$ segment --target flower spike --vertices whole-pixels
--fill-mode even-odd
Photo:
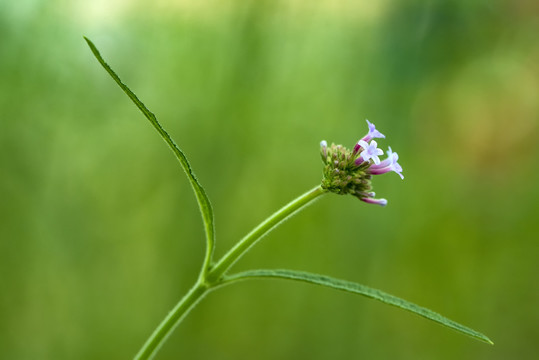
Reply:
[[[387,199],[375,199],[375,194],[372,190],[371,180],[373,175],[378,175],[393,171],[403,178],[402,172],[402,168],[398,163],[398,154],[390,149],[387,152],[388,157],[381,161],[379,157],[383,152],[378,146],[377,142],[372,138],[385,138],[385,136],[375,129],[375,126],[367,120],[369,131],[367,135],[357,142],[352,151],[341,145],[332,144],[329,147],[326,141],[320,142],[320,148],[322,159],[325,165],[324,170],[324,177],[322,183],[322,188],[341,195],[350,194],[367,203],[387,206]]]

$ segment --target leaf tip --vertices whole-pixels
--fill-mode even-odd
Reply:
[[[87,44],[89,46],[92,51],[93,52],[97,51],[97,49],[94,44],[88,37],[84,36],[83,37]]]
[[[479,333],[473,336],[473,337],[478,340],[480,340],[480,341],[490,345],[494,345],[494,342],[489,338],[486,335]]]

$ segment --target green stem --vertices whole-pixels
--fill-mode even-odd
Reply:
[[[156,353],[174,329],[188,312],[199,301],[200,301],[209,290],[210,289],[199,282],[197,282],[169,313],[154,331],[134,358],[136,360],[141,360],[152,359]]]
[[[226,271],[261,238],[268,233],[278,225],[289,217],[293,215],[302,208],[326,192],[321,186],[318,186],[296,198],[266,219],[255,228],[242,239],[227,253],[221,258],[208,274],[207,280],[209,284],[219,281]]]
[[[151,359],[174,329],[188,312],[192,308],[211,290],[223,284],[223,276],[228,269],[261,238],[286,219],[326,192],[327,191],[318,186],[295,199],[276,212],[260,224],[236,244],[229,252],[225,254],[209,272],[204,266],[197,282],[191,289],[180,301],[160,324],[152,334],[135,357],[135,360],[142,360]]]

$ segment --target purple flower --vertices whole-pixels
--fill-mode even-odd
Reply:
[[[378,156],[383,155],[383,151],[377,147],[377,142],[374,140],[371,141],[369,145],[365,140],[359,140],[358,145],[364,150],[360,153],[360,157],[356,160],[356,164],[360,164],[364,161],[369,161],[369,158],[373,160],[374,164],[380,164],[380,160]]]
[[[375,204],[383,206],[386,206],[387,204],[387,200],[382,198],[383,199],[376,199],[368,197],[362,197],[364,198],[360,198],[360,200],[370,204]]]
[[[369,130],[368,134],[364,136],[365,137],[361,140],[368,142],[374,138],[385,138],[385,135],[384,135],[377,130],[376,131],[375,125],[367,120],[366,121],[368,125],[369,129]]]
[[[402,174],[403,169],[398,163],[398,155],[396,152],[392,152],[390,146],[387,152],[388,158],[387,158],[378,164],[373,165],[369,167],[369,172],[374,175],[384,174],[390,171],[396,172],[402,179],[404,178]]]
[[[384,135],[377,130],[376,131],[375,125],[367,120],[366,121],[369,127],[369,131],[361,140],[368,143],[370,141],[374,138],[385,138],[385,135]],[[358,153],[361,147],[361,146],[358,141],[354,148],[354,153]]]

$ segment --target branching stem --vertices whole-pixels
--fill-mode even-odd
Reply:
[[[318,186],[298,197],[280,209],[261,223],[243,238],[227,253],[221,258],[208,274],[207,282],[213,283],[219,280],[232,265],[256,243],[260,239],[289,217],[294,215],[298,211],[327,191]]]
[[[190,310],[210,291],[220,285],[223,285],[223,277],[229,268],[260,239],[285,220],[325,193],[327,191],[318,186],[313,189],[305,193],[292,201],[280,209],[265,220],[256,227],[243,238],[227,253],[218,261],[214,267],[208,272],[203,268],[197,282],[190,290],[177,304],[155,330],[142,347],[135,357],[135,360],[141,360],[152,359],[167,338]]]

